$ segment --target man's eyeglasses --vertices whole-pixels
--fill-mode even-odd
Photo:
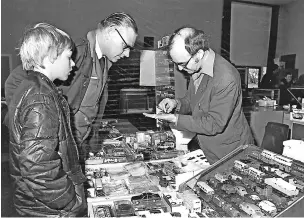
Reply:
[[[187,66],[192,58],[194,56],[191,56],[187,62],[183,63],[175,63],[183,69],[180,70],[188,69]]]
[[[120,33],[117,29],[115,29],[123,41],[125,45],[123,49],[123,50],[130,49],[130,51],[134,50],[134,47],[131,46],[127,44],[127,43],[124,39]]]

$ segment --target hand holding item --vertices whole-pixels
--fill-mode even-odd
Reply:
[[[177,100],[168,98],[163,99],[159,104],[158,107],[163,111],[166,113],[170,113],[173,109],[177,107]]]
[[[161,119],[159,120],[167,121],[171,123],[176,123],[177,119],[177,116],[174,114],[151,114],[143,113],[144,116],[156,119]]]

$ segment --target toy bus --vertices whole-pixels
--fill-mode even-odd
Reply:
[[[280,178],[266,178],[265,181],[265,183],[271,186],[275,189],[283,193],[288,196],[295,196],[299,194],[299,190],[293,185]]]
[[[213,195],[214,193],[214,189],[209,186],[206,182],[202,181],[198,181],[197,184],[198,187],[205,193],[209,195]]]

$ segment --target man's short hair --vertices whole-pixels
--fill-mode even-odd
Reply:
[[[205,51],[209,49],[209,42],[207,37],[204,31],[188,26],[184,26],[174,31],[174,32],[170,38],[169,43],[169,51],[171,50],[174,43],[177,35],[179,35],[184,38],[185,46],[186,51],[191,55],[195,55],[201,48],[204,52]]]
[[[137,25],[135,21],[129,14],[122,12],[117,12],[110,15],[106,18],[100,22],[102,27],[105,28],[115,26],[120,26],[132,28],[137,35],[138,33],[138,29]]]
[[[72,40],[68,34],[61,30],[47,23],[39,23],[34,26],[26,30],[21,41],[20,52],[19,52],[22,63],[23,68],[26,70],[34,70],[35,67],[39,67],[44,68],[43,63],[44,58],[48,56],[52,62],[66,49],[74,49],[74,44]]]

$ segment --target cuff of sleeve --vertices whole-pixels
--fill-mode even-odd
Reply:
[[[82,183],[86,181],[87,179],[83,173],[82,174],[82,170],[79,164],[77,167],[76,167],[72,170],[68,172],[67,173],[67,174],[72,181],[74,185],[77,185]]]
[[[181,107],[181,101],[179,99],[175,99],[177,104],[176,109],[175,107],[175,112],[179,112]]]

